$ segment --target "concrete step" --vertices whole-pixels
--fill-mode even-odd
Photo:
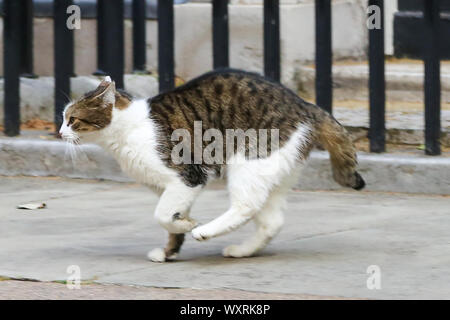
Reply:
[[[66,146],[64,142],[50,137],[46,134],[41,135],[34,133],[15,138],[0,137],[0,175],[11,176],[23,175],[30,176],[57,176],[75,178],[104,179],[118,181],[130,181],[129,177],[122,173],[116,161],[98,146],[92,145],[82,145],[78,154],[78,159],[72,161],[66,152]],[[369,154],[363,152],[359,154],[359,170],[366,180],[367,190],[378,191],[444,194],[450,194],[450,151],[439,157],[424,156],[422,151],[417,150],[413,152],[396,152],[388,154]],[[313,151],[301,179],[298,184],[298,188],[309,190],[332,190],[341,188],[332,180],[329,160],[327,152]]]
[[[388,101],[411,102],[423,102],[423,98],[424,64],[419,60],[388,60],[386,63],[386,92]],[[334,90],[333,95],[335,100],[368,100],[368,89],[369,67],[366,61],[360,62],[336,62],[333,66],[333,84]],[[300,88],[308,97],[315,97],[315,70],[314,66],[306,66],[299,69],[297,80]],[[450,108],[450,62],[442,62],[441,67],[441,78],[442,100],[444,107]]]
[[[424,143],[424,91],[423,87],[424,75],[424,67],[422,61],[404,59],[400,60],[388,59],[386,63],[386,126],[387,132],[386,139],[388,143],[395,143],[419,145]],[[369,92],[368,88],[369,70],[367,62],[343,61],[345,62],[335,62],[333,66],[333,115],[355,135],[355,139],[366,136],[369,126]],[[441,62],[441,93],[442,97],[441,112],[441,143],[443,147],[450,147],[450,62]],[[315,102],[315,66],[305,66],[300,69],[297,76],[299,94],[306,99]]]
[[[418,103],[402,102],[391,102],[386,103],[386,139],[387,143],[397,144],[418,145],[424,144],[424,125],[425,121],[424,116],[423,105]],[[353,140],[355,141],[367,136],[369,125],[369,109],[368,102],[352,100],[335,100],[333,107],[333,114],[337,120],[347,128],[354,135]],[[441,111],[441,137],[440,141],[443,148],[450,148],[450,110],[445,109]]]

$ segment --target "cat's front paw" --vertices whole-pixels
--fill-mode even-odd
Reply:
[[[209,236],[207,231],[205,227],[204,226],[200,226],[195,228],[194,228],[191,233],[194,239],[198,240],[199,241],[203,241],[207,240],[212,236]]]
[[[157,262],[161,263],[166,261],[166,255],[164,249],[160,248],[156,248],[148,252],[147,256],[149,260],[153,262]]]

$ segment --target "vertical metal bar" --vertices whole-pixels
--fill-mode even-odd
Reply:
[[[133,0],[133,59],[133,68],[135,72],[146,72],[146,4],[145,0]]]
[[[264,72],[266,76],[276,81],[280,81],[280,32],[279,9],[279,0],[264,0]]]
[[[374,28],[369,30],[369,84],[370,106],[370,126],[369,130],[370,150],[372,152],[385,152],[385,74],[384,43],[384,0],[369,0],[369,6],[377,6],[373,8],[379,8],[380,25],[380,29]],[[376,14],[377,10],[373,12],[369,12],[369,15]]]
[[[213,0],[213,43],[213,61],[214,69],[229,66],[229,39],[228,16],[228,0]]]
[[[439,0],[426,0],[424,3],[424,25],[426,33],[424,48],[425,76],[425,153],[428,155],[441,155],[440,140],[440,119],[441,97],[440,70],[439,39],[440,17]]]
[[[70,79],[74,72],[74,37],[73,30],[69,29],[66,24],[69,15],[67,12],[67,8],[73,4],[73,0],[59,0],[53,2],[54,18],[54,65],[55,87],[54,98],[55,96],[54,121],[57,132],[63,122],[62,113],[65,105],[69,102],[71,91]]]
[[[21,76],[28,77],[36,77],[33,73],[33,0],[24,0],[24,15],[22,37],[22,55],[23,53],[21,64]]]
[[[104,70],[105,70],[105,53],[107,49],[105,43],[105,39],[104,35],[108,32],[104,17],[105,11],[104,9],[106,5],[106,0],[97,0],[96,4],[97,18],[97,69],[94,73],[94,75],[103,76],[106,74]]]
[[[173,1],[158,0],[158,62],[159,84],[159,91],[162,92],[170,90],[174,87],[174,14]]]
[[[102,17],[104,25],[107,30],[101,35],[104,48],[103,49],[102,53],[104,61],[102,63],[104,69],[103,70],[106,74],[110,76],[115,83],[117,88],[124,88],[124,0],[108,0],[107,3],[103,3],[102,8]]]
[[[3,45],[4,51],[4,131],[7,136],[15,136],[20,134],[20,81],[21,51],[22,44],[21,33],[24,6],[22,1],[12,0],[3,0],[4,18],[4,41]]]
[[[315,51],[316,67],[316,104],[331,113],[332,111],[332,38],[331,15],[331,0],[316,0],[315,5],[316,53]]]

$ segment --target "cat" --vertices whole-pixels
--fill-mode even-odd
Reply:
[[[317,106],[305,101],[286,87],[257,74],[233,69],[222,69],[207,73],[176,88],[148,99],[134,99],[124,91],[115,89],[115,83],[107,76],[97,88],[65,106],[60,134],[64,140],[74,143],[86,142],[99,144],[114,156],[124,171],[139,182],[153,189],[160,197],[155,210],[155,216],[160,225],[168,231],[169,239],[165,249],[156,248],[148,253],[148,259],[159,262],[175,259],[184,241],[185,233],[190,232],[195,239],[201,241],[222,235],[234,230],[253,219],[256,225],[256,233],[240,244],[228,246],[222,251],[225,257],[249,257],[265,247],[280,230],[283,224],[283,211],[287,193],[296,182],[312,148],[318,144],[329,151],[334,179],[343,186],[359,190],[365,186],[364,180],[356,170],[357,161],[355,149],[347,132],[330,114]],[[205,132],[209,129],[215,129],[222,134],[229,129],[246,131],[255,129],[262,138],[261,129],[274,130],[279,134],[268,145],[268,152],[262,156],[250,157],[248,144],[242,149],[231,148],[231,157],[220,163],[192,162],[193,156],[185,152],[199,147],[187,141],[179,153],[186,162],[175,161],[173,150],[181,143],[172,135],[182,129],[184,133],[195,135],[196,123],[200,123],[200,132]],[[194,201],[205,186],[216,179],[225,179],[230,196],[231,207],[220,216],[208,223],[199,226],[190,216],[190,210]],[[205,150],[208,141],[201,141],[200,151]],[[271,148],[273,142],[277,142],[278,148]]]

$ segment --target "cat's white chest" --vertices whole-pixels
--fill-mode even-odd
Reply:
[[[155,187],[164,188],[169,181],[172,175],[167,169],[166,167],[158,157],[155,151],[154,146],[150,143],[146,143],[137,139],[129,138],[119,149],[116,153],[117,154],[116,158],[123,171],[138,182]]]
[[[157,151],[157,134],[155,126],[149,118],[148,106],[145,100],[133,102],[126,110],[115,110],[113,114],[113,119],[110,127],[105,130],[104,139],[101,143],[105,149],[112,153],[123,171],[138,182],[154,187],[163,189],[169,183],[178,177],[175,171],[167,167],[160,157]]]

